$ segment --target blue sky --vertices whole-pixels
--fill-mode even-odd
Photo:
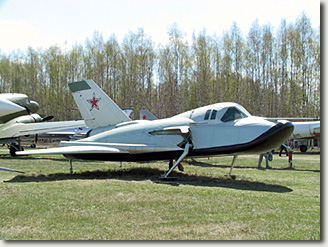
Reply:
[[[152,38],[156,45],[160,43],[165,44],[168,40],[167,30],[175,21],[181,30],[185,32],[187,40],[191,40],[193,31],[197,34],[205,28],[209,35],[221,35],[225,30],[229,30],[234,20],[245,36],[254,21],[258,18],[260,25],[269,23],[277,30],[282,19],[286,19],[287,23],[294,22],[303,10],[310,17],[313,27],[317,28],[320,24],[320,0],[195,0],[0,0],[0,49],[3,54],[19,49],[25,51],[28,46],[35,48],[40,47],[45,49],[52,45],[56,44],[66,49],[77,43],[84,44],[86,38],[92,38],[94,31],[99,31],[106,40],[111,34],[115,34],[119,42],[122,42],[123,38],[129,31],[137,32],[138,28],[144,28],[145,33]]]

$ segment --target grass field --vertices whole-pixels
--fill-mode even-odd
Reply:
[[[259,156],[240,156],[233,171],[237,177],[234,181],[225,176],[228,172],[232,157],[199,158],[196,162],[183,162],[185,172],[176,171],[171,175],[179,178],[175,181],[162,181],[157,178],[168,168],[167,162],[133,163],[123,162],[123,170],[119,172],[119,162],[73,162],[74,174],[69,174],[69,162],[61,156],[40,156],[13,158],[7,155],[7,150],[0,149],[1,166],[25,171],[25,174],[0,171],[0,239],[11,240],[81,240],[85,239],[100,240],[110,239],[115,240],[320,240],[320,154],[293,154],[293,169],[288,169],[288,158],[274,155],[272,170],[256,169]]]

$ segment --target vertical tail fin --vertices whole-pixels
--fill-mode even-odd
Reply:
[[[140,110],[140,120],[156,120],[159,119],[150,112],[151,111],[146,110]]]
[[[99,127],[104,127],[118,124],[123,122],[132,121],[116,104],[94,81],[90,80],[85,80],[81,81],[70,83],[68,85],[73,95],[75,101],[83,117],[85,122],[88,127],[93,129]]]

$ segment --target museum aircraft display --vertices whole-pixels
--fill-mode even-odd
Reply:
[[[306,152],[308,149],[308,140],[312,140],[311,141],[313,145],[314,138],[320,140],[320,121],[309,121],[307,122],[291,122],[294,126],[294,131],[291,137],[294,141],[295,142],[297,142],[301,152]]]
[[[145,110],[140,110],[139,116],[140,118],[138,119],[143,120],[157,120],[159,119],[150,112],[151,111]]]
[[[269,121],[260,117],[252,116],[247,110],[237,103],[218,103],[198,108],[182,113],[170,118],[149,121],[145,120],[138,120],[132,121],[102,90],[94,81],[90,80],[69,83],[69,87],[86,124],[91,130],[86,138],[77,141],[61,142],[60,147],[45,149],[17,152],[17,155],[48,154],[63,154],[70,162],[72,172],[72,159],[119,161],[142,161],[176,159],[176,163],[161,177],[166,178],[177,165],[186,157],[193,157],[219,155],[232,155],[233,159],[229,175],[230,175],[238,155],[243,154],[258,154],[266,152],[279,146],[290,137],[293,132],[294,126],[288,121]]]
[[[17,117],[25,115],[32,113],[36,113],[39,109],[39,105],[36,101],[31,101],[27,95],[18,93],[3,93],[1,94],[0,95],[0,123],[4,123],[9,121]]]
[[[45,117],[36,113],[39,109],[39,104],[36,102],[29,99],[27,95],[15,93],[8,93],[4,94],[0,94],[0,144],[8,144],[10,154],[14,156],[17,150],[22,150],[20,143],[20,137],[34,135],[50,131],[60,130],[69,128],[84,127],[85,125],[84,120],[74,121],[46,122],[54,117],[50,116]]]
[[[308,148],[307,146],[309,139],[313,144],[313,140],[316,139],[320,140],[320,119],[316,118],[295,118],[283,117],[280,117],[276,118],[268,118],[266,119],[273,120],[286,120],[291,121],[294,126],[294,130],[290,138],[290,140],[297,142],[301,152],[306,152]]]
[[[294,130],[290,138],[290,140],[294,140],[300,143],[299,147],[301,152],[306,152],[307,148],[307,140],[320,139],[320,120],[316,121],[310,121],[312,120],[316,120],[318,119],[310,118],[292,118],[284,117],[272,118],[262,117],[268,120],[272,120],[276,121],[281,120],[286,120],[291,121],[294,126]],[[157,120],[158,118],[152,114],[152,113],[147,110],[141,110],[140,113],[140,119],[143,120]]]
[[[320,121],[311,121],[309,122],[292,122],[294,126],[294,131],[291,138],[296,139],[315,138],[319,138],[320,136]]]

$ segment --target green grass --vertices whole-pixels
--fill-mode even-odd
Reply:
[[[55,240],[86,239],[101,240],[105,239],[120,240],[320,240],[320,155],[298,154],[293,155],[293,169],[288,169],[288,159],[274,154],[274,160],[271,164],[274,170],[256,170],[258,156],[240,156],[232,173],[238,176],[235,181],[224,176],[228,173],[232,157],[221,157],[197,159],[198,163],[184,162],[185,172],[174,171],[173,175],[179,178],[175,181],[162,181],[157,178],[168,168],[167,162],[133,163],[123,162],[123,170],[119,172],[119,162],[99,162],[77,161],[73,163],[75,174],[69,175],[69,162],[61,156],[40,156],[12,158],[0,151],[1,166],[26,171],[22,174],[0,171],[0,239],[11,240],[51,239]]]

